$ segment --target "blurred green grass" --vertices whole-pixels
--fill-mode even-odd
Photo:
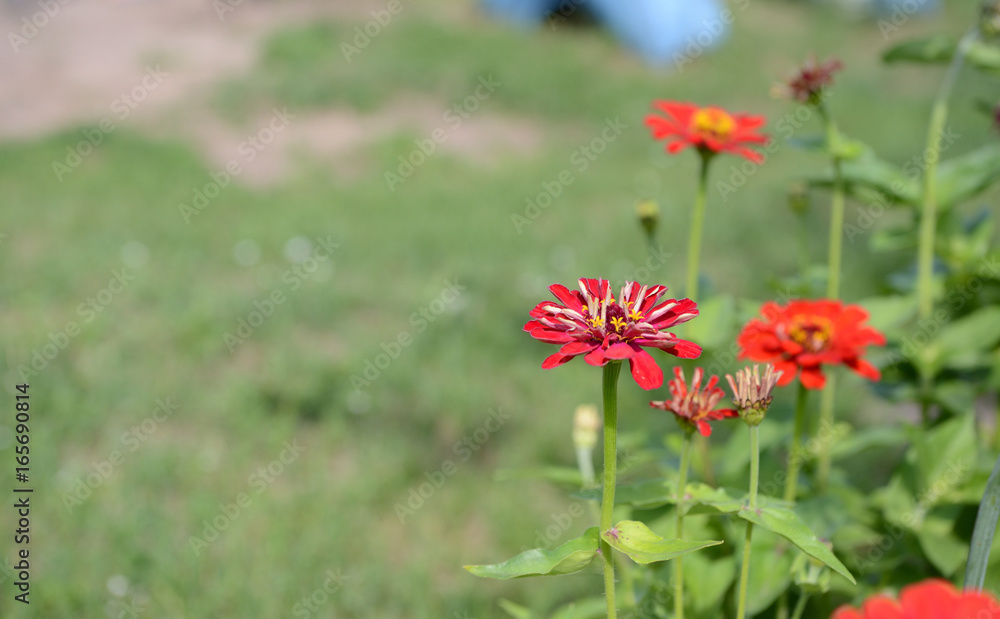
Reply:
[[[289,179],[265,190],[232,184],[187,224],[178,211],[213,168],[188,144],[121,131],[113,134],[60,184],[50,168],[80,136],[77,130],[0,147],[0,206],[6,222],[0,252],[11,267],[1,283],[8,391],[16,381],[13,372],[70,320],[81,323],[82,333],[32,379],[32,608],[0,598],[2,617],[118,616],[107,579],[123,574],[145,617],[292,616],[296,602],[321,587],[328,569],[350,577],[312,617],[499,617],[498,597],[541,606],[599,589],[597,572],[536,583],[479,582],[460,566],[512,556],[566,509],[567,498],[538,482],[493,482],[496,469],[573,463],[568,424],[576,403],[600,401],[598,375],[579,362],[549,373],[538,368],[548,350],[519,332],[529,308],[547,296],[546,284],[602,274],[621,280],[647,259],[632,207],[652,177],[665,214],[659,239],[672,257],[653,276],[680,292],[694,165],[692,154],[667,159],[641,123],[654,98],[678,98],[781,118],[791,107],[768,93],[809,51],[840,56],[847,64],[831,103],[843,129],[900,163],[919,151],[939,71],[882,67],[876,56],[885,44],[875,23],[854,22],[826,9],[787,3],[756,3],[739,15],[730,42],[677,73],[647,69],[597,30],[560,28],[520,31],[483,19],[436,18],[432,8],[410,7],[348,64],[339,48],[359,23],[320,23],[278,31],[265,45],[257,68],[218,87],[214,107],[244,127],[258,111],[282,104],[302,115],[332,107],[372,112],[420,97],[446,108],[470,94],[480,77],[492,74],[503,84],[478,113],[526,122],[540,134],[530,153],[493,152],[486,164],[452,151],[437,152],[391,193],[383,176],[426,135],[416,130],[374,137],[351,155],[362,171],[348,175],[326,162],[302,159]],[[764,299],[766,277],[795,272],[794,221],[784,202],[789,180],[821,170],[824,162],[784,146],[726,202],[711,194],[703,266],[715,290]],[[510,217],[570,165],[570,155],[616,116],[630,126],[520,235]],[[116,449],[128,451],[122,435],[151,415],[158,399],[170,397],[179,405],[80,506],[66,507],[63,493]],[[328,263],[294,292],[281,282],[288,239],[328,235],[341,244]],[[909,262],[909,255],[871,255],[862,242],[847,249],[844,296],[855,300],[879,291],[880,276]],[[76,308],[125,266],[121,248],[136,240],[148,249],[148,259],[124,291],[86,324]],[[955,106],[956,154],[995,138],[970,108],[992,85],[965,75]],[[288,298],[233,354],[222,339],[276,287]],[[623,429],[672,430],[673,423],[648,413],[648,395],[627,384],[622,394]],[[242,491],[252,494],[250,505],[197,557],[189,542]],[[449,459],[458,471],[402,524],[394,507]],[[360,397],[350,383],[403,330],[414,339]],[[464,463],[454,443],[478,429],[498,406],[513,417]],[[289,439],[307,449],[257,496],[249,476],[278,457]],[[419,334],[409,317],[441,296],[447,279],[467,289]],[[960,29],[974,2],[951,3],[942,23],[914,19],[899,33]],[[824,259],[826,199],[817,193],[809,222],[814,261]],[[239,266],[231,254],[241,239],[253,239],[263,251],[259,267]],[[727,179],[736,159],[717,162],[714,180]],[[3,556],[12,556],[11,536],[3,536]],[[574,521],[566,537],[590,524]],[[795,135],[816,133],[811,123]]]

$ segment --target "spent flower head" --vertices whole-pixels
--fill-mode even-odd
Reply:
[[[820,63],[813,54],[806,61],[798,71],[786,82],[778,87],[776,94],[805,103],[816,105],[822,100],[825,89],[833,84],[833,74],[843,68],[842,62],[834,57]]]
[[[708,421],[737,416],[737,411],[733,409],[714,409],[724,395],[724,391],[717,386],[718,376],[712,375],[703,390],[701,385],[704,374],[700,367],[695,368],[690,388],[686,382],[683,370],[679,367],[674,367],[675,378],[668,382],[672,400],[650,402],[650,406],[675,413],[679,424],[689,432],[696,429],[704,436],[711,435],[711,428]]]
[[[773,399],[772,392],[782,375],[782,371],[776,371],[773,365],[766,363],[763,378],[760,374],[760,370],[758,365],[743,368],[737,371],[735,375],[725,375],[734,395],[734,403],[741,417],[748,425],[755,426],[761,423]]]
[[[658,223],[660,212],[660,208],[658,204],[655,200],[648,199],[637,202],[636,209],[636,214],[644,231],[648,237],[652,237],[655,233]]]

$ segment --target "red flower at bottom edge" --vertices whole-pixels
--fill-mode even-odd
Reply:
[[[902,590],[898,602],[882,595],[872,597],[865,601],[860,610],[845,606],[835,611],[830,619],[1000,619],[1000,603],[987,593],[967,591],[957,591],[951,583],[943,580],[931,579],[907,587]]]

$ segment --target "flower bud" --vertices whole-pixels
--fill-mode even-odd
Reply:
[[[653,200],[642,200],[636,204],[636,213],[641,225],[647,236],[652,237],[655,233],[658,223],[660,211],[658,203]]]
[[[735,379],[732,375],[726,375],[734,396],[734,403],[742,419],[750,426],[757,426],[762,422],[773,399],[772,392],[782,374],[780,371],[775,371],[773,365],[765,364],[764,377],[760,377],[759,366],[747,367],[737,371]]]
[[[573,438],[574,444],[577,449],[585,449],[592,450],[596,445],[598,437],[598,432],[601,427],[602,421],[596,407],[592,405],[581,405],[576,408],[574,416]]]
[[[808,211],[810,204],[807,186],[801,182],[796,182],[789,187],[788,194],[788,202],[789,206],[794,213],[798,215],[803,215]]]

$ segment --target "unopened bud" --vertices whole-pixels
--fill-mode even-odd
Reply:
[[[658,223],[660,211],[658,203],[653,200],[642,200],[636,204],[636,213],[641,225],[647,236],[652,237],[655,233]]]
[[[789,187],[788,194],[788,204],[792,211],[798,215],[803,215],[808,211],[810,203],[807,186],[804,183],[796,182]]]
[[[985,36],[990,37],[1000,34],[1000,0],[988,0],[983,3],[981,13],[980,27],[982,32]]]
[[[596,407],[592,405],[581,405],[576,408],[574,416],[573,439],[576,448],[593,449],[596,445],[598,437],[598,432],[601,427],[602,422],[601,417]]]
[[[759,366],[747,367],[737,371],[735,378],[731,375],[726,376],[734,396],[734,403],[742,419],[750,426],[757,426],[762,422],[773,399],[772,392],[783,372],[775,371],[771,364],[765,366],[764,377],[760,376]]]

